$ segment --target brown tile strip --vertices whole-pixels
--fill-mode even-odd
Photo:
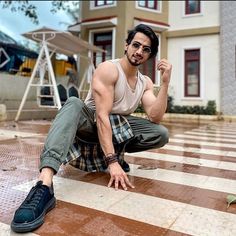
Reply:
[[[106,213],[96,210],[66,202],[61,201],[57,201],[57,206],[46,217],[45,224],[34,232],[43,236],[62,236],[66,235],[75,236],[96,236],[100,235],[107,236],[139,236],[157,235],[164,236],[168,231],[168,235],[177,236],[183,235],[183,234],[167,229],[155,226],[141,222],[118,216]],[[126,210],[132,210],[132,206],[129,207],[131,208]]]

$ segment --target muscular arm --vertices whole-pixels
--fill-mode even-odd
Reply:
[[[92,84],[92,90],[95,101],[96,111],[96,116],[99,140],[103,151],[106,156],[109,153],[114,153],[114,149],[112,141],[112,132],[110,123],[109,119],[109,115],[112,109],[114,94],[114,86],[117,79],[117,72],[113,65],[109,62],[106,62],[99,65],[94,74]]]
[[[116,67],[110,62],[101,63],[95,71],[92,82],[92,90],[95,102],[96,110],[96,115],[98,134],[100,144],[105,155],[110,154],[114,154],[115,152],[112,140],[112,130],[109,118],[109,115],[112,109],[114,97],[114,87],[116,82],[118,78],[118,72]],[[115,186],[116,191],[120,184],[124,190],[127,190],[126,184],[130,187],[134,187],[130,182],[126,174],[121,167],[117,161],[113,163],[109,164],[108,168],[111,176],[108,186],[109,188],[114,182]]]
[[[162,84],[157,96],[154,95],[153,90],[153,85],[152,81],[148,78],[147,79],[147,87],[142,99],[142,103],[145,110],[150,120],[155,123],[159,123],[163,117],[167,107],[168,89],[169,84],[171,75],[171,71],[172,67],[165,59],[163,59],[157,64],[157,69],[160,70],[161,74]]]

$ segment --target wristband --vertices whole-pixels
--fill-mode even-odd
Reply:
[[[107,165],[107,166],[111,164],[111,163],[118,162],[118,157],[116,153],[110,153],[105,156],[105,161]]]

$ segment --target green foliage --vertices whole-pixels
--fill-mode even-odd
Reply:
[[[169,113],[189,114],[206,115],[215,115],[216,113],[216,102],[212,100],[208,102],[206,106],[201,106],[197,105],[191,106],[183,105],[185,106],[175,105],[174,106],[173,99],[170,95],[168,98],[168,103],[166,112]]]
[[[0,7],[1,5],[3,9],[9,9],[13,12],[21,12],[27,17],[35,24],[39,24],[39,22],[36,5],[34,5],[34,1],[24,1],[18,0],[20,1],[0,1]],[[72,17],[74,19],[79,8],[79,2],[81,1],[68,1],[56,0],[52,0],[51,3],[52,7],[50,11],[53,13],[55,13],[60,10],[62,10],[68,12]]]
[[[173,97],[169,96],[168,97],[167,109],[166,112],[169,113],[188,114],[207,115],[216,115],[216,102],[212,100],[208,102],[206,106],[201,106],[197,105],[191,106],[183,105],[185,106],[175,105],[174,106]],[[136,108],[135,113],[143,113],[145,112],[141,105],[139,105],[137,109]]]
[[[37,13],[37,7],[29,2],[30,1],[23,1],[19,0],[21,1],[0,1],[0,6],[1,4],[3,9],[9,8],[12,12],[23,12],[26,17],[30,18],[31,21],[35,24],[39,24]]]

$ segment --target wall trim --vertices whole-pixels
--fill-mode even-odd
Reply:
[[[208,27],[193,29],[178,30],[172,31],[167,31],[166,33],[166,37],[169,38],[189,37],[194,36],[212,35],[213,34],[220,34],[220,27],[218,26],[214,26],[216,27]]]

